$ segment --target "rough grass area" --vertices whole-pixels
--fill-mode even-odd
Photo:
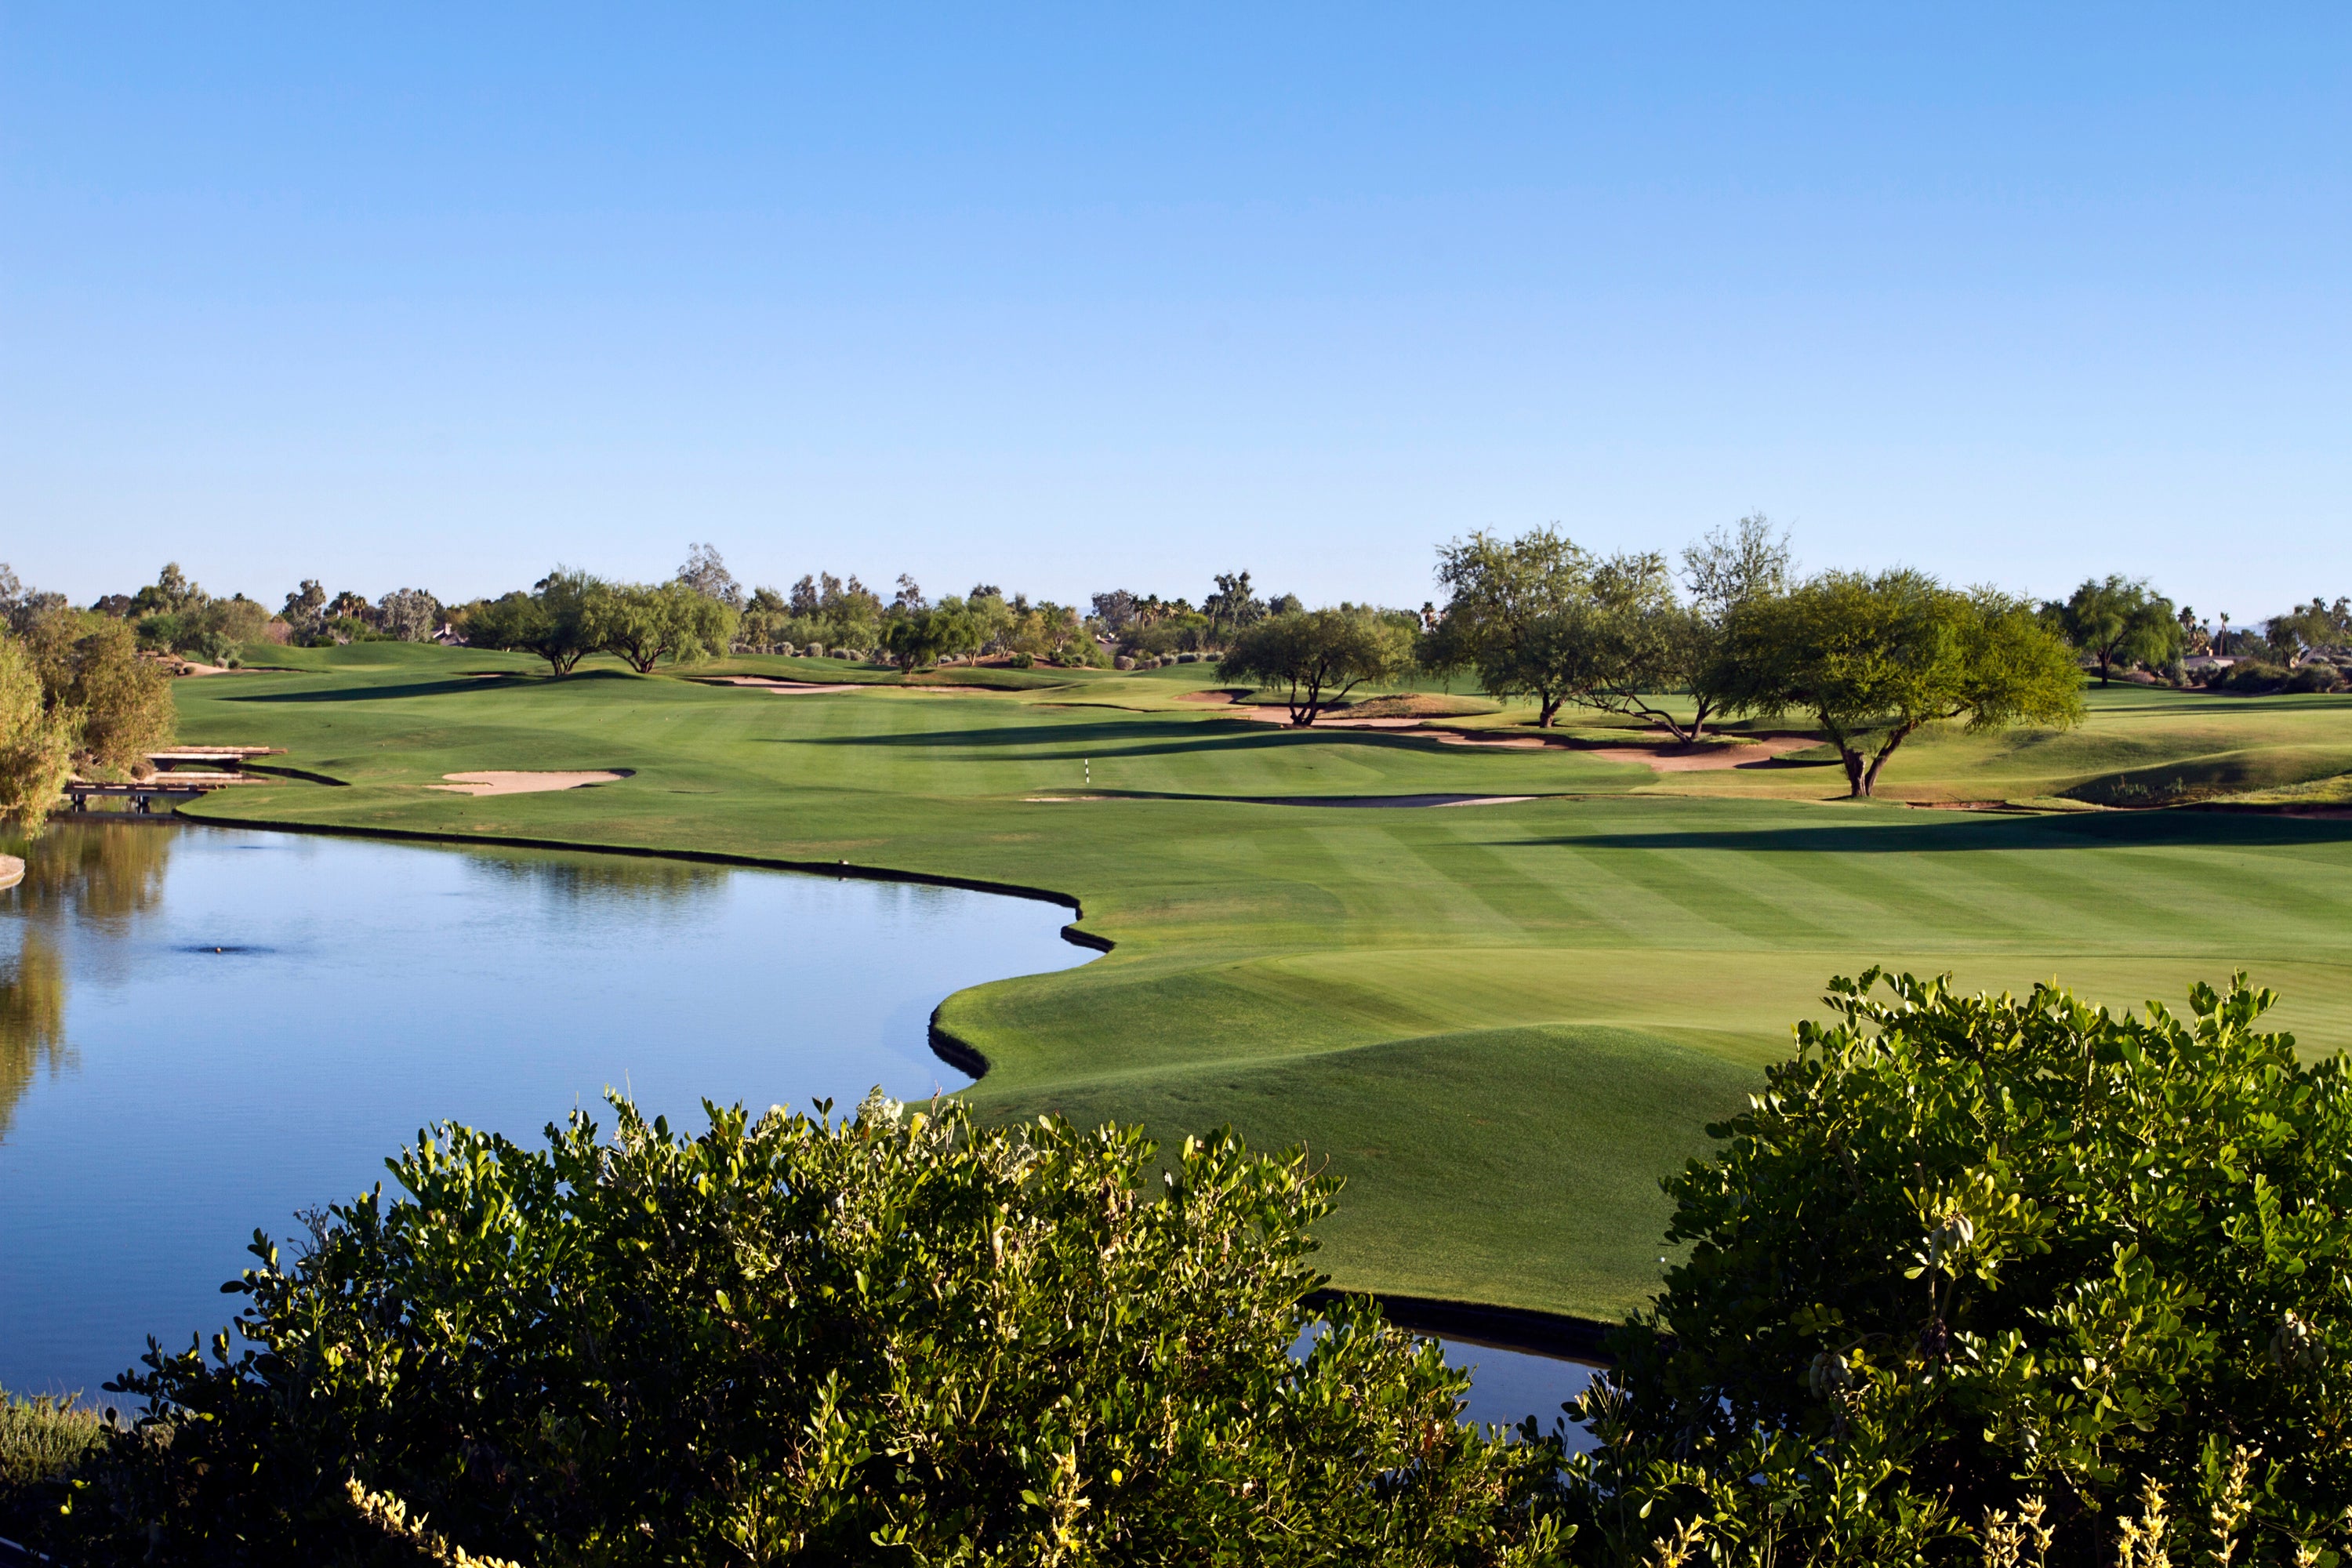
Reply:
[[[210,817],[741,853],[1017,883],[1072,894],[1116,952],[1085,968],[982,985],[945,1000],[940,1022],[993,1063],[971,1097],[992,1115],[1044,1110],[1144,1121],[1163,1138],[1230,1121],[1259,1141],[1304,1143],[1349,1183],[1323,1258],[1340,1283],[1576,1311],[1611,1312],[1637,1299],[1656,1269],[1660,1177],[1704,1145],[1704,1125],[1738,1108],[1830,975],[1884,963],[2011,989],[2056,975],[2090,998],[2129,1007],[2244,967],[2287,994],[2279,1019],[2315,1051],[2352,1039],[2352,823],[2231,813],[2098,810],[2073,798],[2065,814],[1914,811],[1899,803],[2049,798],[2111,778],[2247,757],[2295,780],[2332,748],[2352,758],[2352,697],[2220,698],[2136,689],[2092,692],[2090,721],[2076,731],[1926,735],[1897,753],[1880,805],[1837,804],[1837,770],[1790,762],[1672,775],[1570,748],[1482,749],[1387,731],[1284,728],[1244,721],[1184,696],[1216,683],[1201,664],[1011,692],[894,689],[795,699],[596,666],[558,682],[519,657],[373,644],[325,651],[306,672],[177,682],[184,741],[284,744],[288,763],[352,785],[267,784],[217,794],[191,809]],[[587,767],[636,770],[597,790],[470,799],[427,789],[446,772]],[[1259,797],[1538,795],[1519,805],[1377,811],[1248,804]],[[1516,727],[1521,709],[1454,721],[1465,730]],[[1098,800],[1033,804],[1089,783]]]
[[[887,665],[835,659],[767,655],[740,655],[688,668],[684,673],[701,677],[751,675],[768,679],[833,684],[965,687],[1012,691],[1043,689],[1069,685],[1097,674],[1088,669],[1058,669],[1042,665],[1026,670],[998,665],[946,665],[906,672]]]
[[[99,1412],[45,1396],[21,1397],[0,1391],[0,1506],[5,1506],[16,1492],[67,1472],[103,1439],[105,1428]]]

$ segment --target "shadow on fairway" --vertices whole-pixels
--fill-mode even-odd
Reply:
[[[1056,723],[1011,722],[997,726],[916,730],[899,732],[773,738],[770,743],[832,747],[934,750],[941,747],[999,748],[1061,748],[1060,752],[1042,751],[1038,755],[1151,755],[1208,751],[1258,751],[1301,744],[1381,744],[1365,731],[1278,729],[1232,721],[1132,719]]]
[[[364,687],[340,686],[331,689],[233,695],[218,700],[226,703],[283,704],[327,703],[338,704],[406,698],[486,692],[535,681],[538,678],[502,674]]]
[[[2352,820],[2186,811],[2140,812],[2021,818],[1984,817],[1930,822],[1891,822],[1764,829],[1689,830],[1588,834],[1529,841],[1561,847],[1598,849],[1696,849],[1722,851],[1851,854],[2057,850],[2093,847],[2264,847],[2330,846],[2352,840]]]
[[[324,689],[228,696],[220,700],[231,703],[346,703],[467,693],[476,694],[520,689],[552,691],[611,681],[635,681],[645,679],[621,670],[588,670],[560,678],[532,673],[499,671],[451,679],[358,687],[343,686]]]

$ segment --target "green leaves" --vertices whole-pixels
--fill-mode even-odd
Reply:
[[[1402,672],[1411,664],[1412,634],[1381,611],[1344,606],[1265,616],[1240,632],[1218,668],[1219,679],[1281,686],[1286,689],[1293,725],[1308,726],[1324,706],[1341,698],[1362,681],[1383,679]]]
[[[1782,1550],[1849,1556],[1873,1538],[1927,1554],[1955,1549],[1963,1522],[2045,1499],[2061,1522],[2059,1557],[2089,1561],[2099,1518],[2131,1502],[2147,1479],[2194,1492],[2217,1431],[2262,1457],[2260,1495],[2248,1504],[2283,1559],[2352,1497],[2352,1095],[2340,1059],[2305,1067],[2288,1037],[2257,1028],[2274,998],[2243,982],[2191,991],[2189,1015],[2116,1016],[2048,985],[2025,997],[1954,995],[1943,981],[1872,973],[1830,986],[1833,1022],[1799,1026],[1799,1057],[1775,1068],[1717,1158],[1675,1178],[1672,1238],[1692,1244],[1649,1318],[1627,1330],[1618,1389],[1593,1406],[1614,1433],[1607,1464],[1587,1473],[1588,1508],[1619,1498],[1654,1500],[1679,1518],[1702,1490],[1731,1511],[1724,1531],[1764,1531],[1758,1499],[1772,1496]]]
[[[2021,605],[1990,592],[1961,593],[1913,570],[1879,573],[1825,572],[1781,596],[1754,599],[1729,615],[1715,665],[1698,686],[1727,709],[1769,716],[1797,710],[1812,716],[1843,756],[1853,794],[1869,795],[1880,768],[1904,740],[1925,725],[1962,719],[1977,730],[2023,722],[2071,725],[2081,717],[2080,677],[2070,651]]]
[[[1044,1121],[1011,1129],[978,1129],[958,1103],[906,1109],[876,1094],[842,1121],[709,1107],[709,1130],[688,1139],[619,1100],[610,1139],[577,1114],[534,1149],[458,1125],[436,1128],[390,1163],[403,1197],[371,1194],[342,1208],[290,1271],[268,1257],[244,1277],[243,1333],[263,1348],[233,1360],[152,1354],[124,1387],[149,1399],[170,1446],[124,1452],[106,1495],[161,1495],[175,1540],[268,1542],[287,1559],[328,1560],[350,1529],[349,1481],[400,1500],[466,1548],[542,1564],[711,1562],[1498,1563],[1542,1561],[1557,1545],[1556,1445],[1465,1430],[1454,1420],[1465,1379],[1362,1303],[1312,1310],[1309,1226],[1330,1210],[1336,1189],[1298,1158],[1256,1156],[1228,1134],[1185,1142],[1156,1202],[1140,1193],[1160,1158],[1137,1131]],[[1318,1314],[1328,1324],[1302,1359],[1290,1350]]]

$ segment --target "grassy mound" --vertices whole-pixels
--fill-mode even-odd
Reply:
[[[1656,1264],[1654,1183],[1753,1082],[1831,976],[1885,962],[1999,988],[2062,974],[2080,994],[2131,1006],[2243,966],[2288,994],[2281,1022],[2317,1049],[2352,1039],[2352,824],[2325,819],[2085,809],[2028,816],[1834,803],[1835,769],[1788,765],[1666,774],[1569,748],[1479,749],[1384,731],[1297,730],[1242,721],[1183,695],[1214,681],[1201,665],[946,698],[888,690],[813,700],[607,668],[551,681],[512,656],[361,644],[319,651],[304,671],[177,682],[184,740],[287,745],[286,763],[353,787],[267,784],[210,796],[191,812],[212,818],[506,836],[853,864],[1050,888],[1083,900],[1085,927],[1118,945],[1083,969],[997,982],[946,999],[940,1021],[994,1064],[974,1103],[1006,1117],[1043,1106],[1146,1121],[1162,1134],[1220,1124],[1327,1152],[1352,1184],[1324,1259],[1345,1282],[1590,1312],[1621,1306]],[[1883,785],[1897,801],[2052,797],[2105,777],[2231,763],[2238,778],[2307,779],[2325,754],[2352,755],[2352,698],[2220,698],[2136,688],[2095,693],[2079,731],[1924,736],[1899,752]],[[447,772],[591,766],[636,770],[599,790],[468,799],[426,789]],[[1247,805],[1250,799],[1420,795],[1544,796],[1524,804],[1391,811]],[[1099,801],[1034,805],[1089,782]]]

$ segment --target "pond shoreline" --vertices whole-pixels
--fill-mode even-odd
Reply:
[[[605,854],[834,877],[837,879],[858,879],[947,888],[1047,902],[1068,910],[1083,921],[1081,901],[1072,895],[1028,885],[838,862],[806,860],[727,852],[507,835],[387,827],[357,827],[215,813],[197,815],[173,813],[183,822],[208,826],[368,839]],[[1065,941],[1100,952],[1110,952],[1115,944],[1108,939],[1076,929],[1075,921],[1064,929]]]
[[[1082,901],[1069,894],[1031,886],[872,867],[721,852],[583,842],[522,836],[319,825],[209,813],[178,817],[187,823],[354,838],[597,853],[956,889],[1049,902],[1084,918]],[[1325,1289],[1309,1300],[1327,1300],[1346,1294],[1365,1295],[1379,1302],[1391,1321],[1416,1332],[1523,1353],[1595,1365],[1610,1364],[1603,1340],[1614,1324],[1537,1310],[1377,1291],[1345,1292]],[[940,1023],[944,997],[927,1020],[929,1047],[940,1060],[979,1080],[992,1067],[984,1054]],[[1113,940],[1080,929],[1076,920],[1059,929],[1062,940],[1103,953],[1115,950]]]
[[[1368,1297],[1380,1305],[1386,1319],[1401,1328],[1455,1343],[1476,1345],[1598,1367],[1614,1364],[1606,1346],[1606,1336],[1619,1325],[1555,1312],[1370,1290],[1356,1291],[1326,1289],[1311,1294],[1308,1302],[1317,1306],[1348,1297]]]

